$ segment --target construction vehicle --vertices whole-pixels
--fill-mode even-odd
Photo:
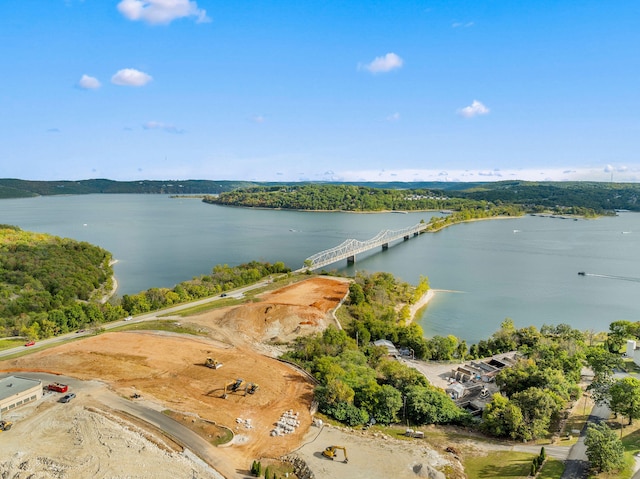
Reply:
[[[343,446],[328,446],[322,453],[322,455],[333,460],[337,457],[337,451],[341,449],[344,455],[344,463],[348,463],[348,458],[346,448]]]
[[[253,394],[258,390],[259,386],[257,383],[249,383],[246,387],[246,393],[251,394]]]
[[[47,386],[48,391],[53,391],[61,393],[66,393],[68,390],[68,386],[64,384],[56,383],[52,383]]]
[[[13,423],[8,421],[0,420],[0,431],[6,431],[10,430],[13,424]]]
[[[208,357],[205,362],[204,365],[209,368],[213,369],[217,369],[221,367],[222,367],[222,363],[210,357]]]
[[[227,398],[229,393],[238,392],[244,388],[246,395],[246,385],[244,379],[238,378],[236,380],[226,384],[222,398],[225,399]]]

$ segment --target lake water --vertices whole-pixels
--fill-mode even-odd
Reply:
[[[638,297],[640,293],[640,214],[623,213],[616,217],[577,221],[528,216],[522,218],[468,223],[392,244],[388,251],[359,256],[355,265],[348,267],[344,261],[333,266],[340,271],[353,275],[356,270],[387,271],[415,285],[421,275],[428,276],[432,288],[451,291],[438,293],[418,320],[428,336],[452,334],[471,342],[488,337],[507,316],[518,326],[566,323],[580,329],[606,330],[614,320],[640,320]],[[253,260],[282,261],[293,269],[299,268],[308,256],[339,244],[347,238],[368,239],[384,229],[401,229],[440,214],[430,212],[365,214],[300,212],[244,209],[207,205],[196,199],[174,199],[158,195],[90,195],[43,197],[0,201],[0,223],[16,225],[25,230],[43,232],[90,242],[111,251],[118,262],[114,267],[119,286],[118,294],[132,294],[151,287],[169,287],[198,275],[209,273],[216,263],[233,265]]]

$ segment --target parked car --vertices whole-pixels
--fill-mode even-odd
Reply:
[[[34,345],[36,344],[35,341],[31,340],[26,343],[25,342],[25,347],[29,347]]]
[[[124,321],[129,321],[133,319],[132,316],[126,316],[128,317],[124,318]]]
[[[221,297],[225,297],[228,295],[225,293],[223,293],[219,296]]]
[[[76,397],[76,394],[74,393],[68,393],[60,399],[60,402],[65,403],[67,403]]]

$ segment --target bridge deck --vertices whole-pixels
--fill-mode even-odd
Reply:
[[[355,258],[355,255],[372,249],[378,247],[387,245],[391,242],[400,239],[406,239],[412,235],[416,235],[425,230],[427,225],[424,223],[417,224],[400,230],[383,230],[371,239],[365,241],[361,241],[354,239],[348,239],[336,247],[325,250],[315,254],[306,259],[304,265],[304,269],[315,270],[344,259]]]

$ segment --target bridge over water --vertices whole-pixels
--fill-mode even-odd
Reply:
[[[341,260],[346,259],[349,265],[355,263],[356,255],[381,246],[383,251],[388,249],[389,243],[402,238],[405,241],[409,240],[411,236],[417,236],[426,229],[427,223],[417,223],[419,224],[399,230],[385,230],[380,232],[372,238],[365,241],[361,241],[354,239],[348,239],[339,245],[335,247],[322,251],[311,256],[305,260],[303,269],[312,270],[318,269]]]

